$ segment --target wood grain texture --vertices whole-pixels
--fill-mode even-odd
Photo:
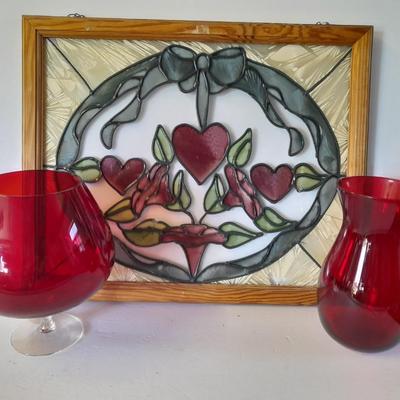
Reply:
[[[172,302],[211,303],[257,304],[312,305],[316,304],[317,300],[317,289],[313,287],[268,286],[246,285],[195,284],[165,283],[138,283],[134,284],[126,282],[107,282],[104,288],[92,297],[92,300],[107,301],[141,301]]]
[[[168,21],[53,17],[25,16],[23,20],[23,169],[43,168],[44,83],[43,79],[44,57],[44,39],[50,37],[100,39],[192,40],[208,42],[325,45],[352,46],[351,86],[350,91],[350,117],[348,171],[349,175],[364,174],[366,169],[369,101],[369,85],[371,66],[372,26],[304,25],[248,23],[189,21]],[[119,301],[154,301],[234,303],[285,304],[311,305],[317,302],[316,287],[283,287],[235,285],[148,283],[109,282],[92,298],[96,300]]]
[[[24,169],[42,168],[42,163],[43,151],[42,144],[43,140],[40,128],[40,120],[44,120],[43,111],[41,106],[42,96],[40,83],[42,79],[41,73],[42,47],[40,43],[40,38],[34,25],[29,19],[23,19],[23,86],[23,114],[22,118],[23,130],[23,145],[22,164]]]
[[[370,88],[371,68],[372,41],[373,37],[373,29],[372,27],[353,45],[352,56],[351,71],[350,94],[349,140],[348,159],[348,175],[365,175],[367,171],[368,138],[369,120]]]
[[[151,20],[102,19],[96,18],[82,18],[35,16],[23,16],[24,20],[28,20],[43,37],[91,38],[114,39],[135,39],[194,40],[230,42],[262,43],[303,44],[351,45],[361,38],[368,30],[368,26],[327,25],[307,24],[242,23],[234,22],[179,21]]]

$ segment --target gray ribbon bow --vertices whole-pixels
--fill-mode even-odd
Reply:
[[[178,83],[182,92],[187,93],[197,89],[197,112],[201,128],[205,128],[207,124],[209,98],[209,94],[214,94],[218,93],[241,79],[244,73],[246,66],[246,58],[244,50],[239,47],[226,48],[213,53],[209,55],[204,53],[197,54],[189,48],[177,45],[173,45],[166,48],[161,54],[159,67],[168,79],[170,81]]]

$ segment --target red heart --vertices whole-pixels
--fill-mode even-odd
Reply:
[[[107,156],[101,160],[101,168],[103,176],[110,185],[122,195],[123,195],[130,186],[135,183],[140,176],[144,173],[145,169],[145,164],[143,160],[138,158],[133,158],[128,160],[124,165],[115,157],[111,156]]]
[[[265,164],[257,164],[251,168],[251,179],[254,185],[257,189],[265,198],[274,203],[282,199],[291,189],[293,178],[293,173],[291,167],[287,165],[280,165],[274,170],[269,166]]]
[[[181,163],[200,185],[215,171],[224,159],[229,143],[229,134],[226,128],[222,125],[218,123],[213,123],[201,132],[187,124],[181,124],[174,129],[172,136],[172,141],[175,151],[177,157]]]

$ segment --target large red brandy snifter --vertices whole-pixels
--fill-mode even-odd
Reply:
[[[11,344],[22,354],[37,355],[52,354],[73,344],[82,337],[83,329],[81,321],[77,318],[68,314],[58,314],[79,304],[97,291],[107,279],[113,263],[114,253],[111,233],[94,199],[87,188],[79,178],[66,172],[34,170],[5,173],[0,175],[0,315],[19,318],[32,318],[36,320],[24,320],[12,335]]]

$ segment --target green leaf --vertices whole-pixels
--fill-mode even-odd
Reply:
[[[235,248],[247,243],[252,240],[261,236],[262,236],[262,233],[256,232],[251,231],[240,226],[235,223],[228,222],[223,224],[218,229],[223,232],[227,235],[228,239],[223,245],[227,248]]]
[[[318,187],[323,183],[327,175],[321,174],[314,169],[311,165],[307,164],[300,164],[295,167],[295,186],[297,191],[300,192],[309,191],[313,190]]]
[[[316,176],[320,176],[320,175],[311,165],[307,164],[299,164],[294,168],[295,175],[305,175]]]
[[[120,223],[125,223],[133,221],[136,217],[131,208],[131,198],[125,198],[118,202],[105,212],[105,218],[112,221]]]
[[[295,180],[295,186],[297,191],[300,192],[309,191],[313,190],[321,185],[323,181],[323,179],[319,178],[313,178],[306,176],[297,176]]]
[[[189,208],[191,204],[191,197],[189,191],[188,191],[184,182],[184,174],[181,169],[176,175],[173,181],[172,188],[173,193],[176,200],[174,204],[167,205],[167,208],[171,210],[185,210]]]
[[[156,160],[162,163],[167,164],[171,163],[174,158],[174,150],[170,139],[161,125],[157,125],[156,132],[154,137],[152,146],[153,154]]]
[[[251,155],[252,149],[252,130],[249,128],[238,140],[231,145],[228,151],[227,158],[228,162],[232,165],[236,167],[243,167],[248,161]]]
[[[204,201],[204,210],[208,213],[215,214],[224,211],[227,207],[222,203],[225,195],[225,190],[221,178],[216,174],[212,183],[205,196]]]
[[[148,247],[156,245],[160,243],[162,232],[169,227],[168,225],[163,222],[157,221],[153,219],[149,219],[144,221],[130,230],[123,230],[124,237],[131,243],[141,247]]]
[[[268,207],[265,207],[263,212],[254,222],[257,227],[261,230],[268,233],[281,231],[290,227],[296,222],[292,221],[286,219],[281,216],[274,210]]]
[[[69,167],[70,171],[79,177],[85,182],[89,183],[96,182],[101,178],[102,174],[100,167],[99,162],[96,158],[90,157],[86,157],[76,162]]]
[[[182,208],[181,204],[177,201],[171,204],[168,204],[166,207],[170,210],[174,211],[178,211],[182,210]]]

